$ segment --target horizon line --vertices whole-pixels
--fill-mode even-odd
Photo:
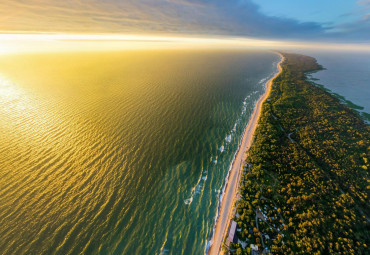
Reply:
[[[143,34],[93,33],[70,33],[48,32],[40,32],[12,31],[0,31],[0,53],[11,53],[15,51],[36,51],[44,49],[36,49],[32,50],[32,47],[36,48],[38,43],[51,48],[58,44],[58,51],[64,47],[59,44],[66,44],[84,42],[95,43],[95,47],[99,47],[105,43],[115,43],[114,48],[119,48],[125,46],[124,48],[145,48],[145,44],[149,47],[159,47],[159,44],[162,44],[162,48],[179,46],[180,47],[212,46],[213,47],[260,48],[266,49],[281,48],[294,48],[331,49],[337,49],[366,51],[370,51],[370,43],[343,43],[295,41],[288,41],[261,39],[231,36],[203,36],[195,35]],[[25,42],[30,42],[34,45],[21,45]],[[67,49],[71,50],[74,45],[67,45]],[[13,46],[12,42],[17,42]]]

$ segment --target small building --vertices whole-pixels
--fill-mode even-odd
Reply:
[[[231,242],[236,243],[237,243],[238,240],[236,234],[237,223],[234,221],[232,221],[230,227],[226,242],[226,245],[229,246]]]
[[[251,255],[259,255],[258,250],[258,246],[254,244],[252,244],[250,245],[251,251]]]

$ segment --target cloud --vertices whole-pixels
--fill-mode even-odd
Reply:
[[[370,0],[358,0],[357,3],[358,5],[367,6],[365,7],[370,7]]]
[[[336,28],[337,32],[327,34],[327,37],[334,39],[339,39],[346,42],[350,42],[354,40],[354,39],[359,43],[369,43],[370,41],[370,14],[365,14],[358,20],[353,22],[347,23],[342,24]]]
[[[330,30],[326,31],[322,36],[324,39],[328,39],[333,41],[338,40],[346,42],[369,43],[370,41],[370,0],[358,0],[356,3],[359,8],[353,11],[344,15],[349,15],[355,17],[355,20],[351,22],[346,22],[338,25]]]
[[[205,35],[221,35],[273,39],[308,40],[331,38],[335,35],[340,37],[340,33],[327,34],[332,28],[316,22],[302,22],[292,19],[264,15],[256,4],[249,0],[145,0],[66,0],[62,1],[54,0],[1,0],[0,5],[0,30],[7,31],[33,31],[56,32],[91,33],[121,33],[182,34]],[[359,0],[358,4],[367,5],[369,0]],[[348,24],[343,31],[355,31]],[[353,22],[353,26],[358,25]]]

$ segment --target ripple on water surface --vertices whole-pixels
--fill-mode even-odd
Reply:
[[[244,51],[144,51],[67,54],[30,54],[3,57],[0,61],[0,234],[0,254],[80,254],[201,254],[211,237],[219,199],[226,175],[255,102],[263,92],[265,78],[276,70],[275,64],[279,57],[271,53]]]

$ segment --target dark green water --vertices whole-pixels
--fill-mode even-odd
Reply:
[[[135,51],[102,53],[19,55],[0,57],[0,254],[202,254],[211,238],[221,191],[240,139],[257,99],[263,94],[265,81],[275,73],[279,56],[269,52],[225,50],[213,51],[168,50],[164,51]]]

